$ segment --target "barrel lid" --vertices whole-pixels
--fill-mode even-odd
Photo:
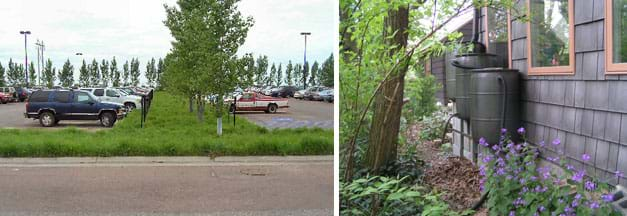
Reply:
[[[512,69],[499,67],[490,67],[488,68],[472,69],[471,72],[520,72],[516,69]]]
[[[488,53],[465,53],[467,54],[463,54],[455,55],[455,57],[461,57],[478,56],[485,56],[496,57],[499,55]]]

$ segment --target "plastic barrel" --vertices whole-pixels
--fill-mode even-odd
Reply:
[[[460,118],[466,120],[470,120],[470,101],[471,99],[469,94],[471,70],[476,69],[498,67],[503,67],[503,60],[498,56],[493,54],[481,53],[473,53],[469,54],[457,55],[456,58],[451,61],[451,63],[455,68],[455,99],[457,112]]]
[[[456,56],[455,52],[447,52],[445,56],[445,62],[446,64],[444,68],[445,68],[445,79],[446,77],[445,86],[446,84],[445,92],[447,99],[450,100],[455,101],[455,97],[456,91],[455,89],[456,85],[456,67],[453,66],[447,63],[451,62]]]
[[[501,128],[505,128],[512,133],[520,127],[520,100],[519,95],[520,91],[519,80],[519,74],[517,70],[513,70],[500,68],[487,68],[471,70],[470,83],[470,107],[471,115],[470,119],[472,136],[474,141],[478,142],[481,137],[485,138],[488,143],[496,145],[499,141]]]

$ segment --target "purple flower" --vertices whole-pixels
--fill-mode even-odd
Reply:
[[[545,211],[545,207],[542,205],[541,204],[538,208],[538,211],[542,212]]]
[[[579,200],[576,199],[572,201],[571,206],[575,208],[579,205]]]
[[[596,189],[596,185],[595,183],[590,181],[586,181],[585,186],[586,189],[590,191],[594,190]]]
[[[522,135],[523,134],[525,133],[525,129],[522,127],[520,127],[517,131],[518,133]]]
[[[575,167],[570,164],[566,164],[567,171],[568,170],[573,170],[574,168]]]
[[[488,155],[487,155],[483,158],[482,162],[483,160],[483,163],[488,163],[493,159]]]
[[[591,209],[596,209],[600,207],[599,203],[595,201],[594,201],[590,203],[589,206]]]
[[[503,134],[507,133],[507,129],[505,128],[501,128],[501,134]]]
[[[496,152],[500,151],[500,147],[498,145],[494,145],[493,147],[492,145],[492,150],[496,151]]]
[[[481,137],[479,140],[479,144],[485,147],[487,147],[490,145],[486,142],[485,138]]]
[[[591,158],[591,156],[587,154],[583,154],[582,156],[582,160],[586,162],[590,160]]]
[[[505,174],[505,172],[504,168],[498,168],[496,172],[496,175],[500,175],[498,176],[503,175]]]
[[[545,142],[543,140],[539,142],[539,144],[542,148],[543,147],[545,146]]]
[[[552,144],[557,146],[557,144],[558,146],[561,142],[559,138],[556,138],[556,139],[552,141]]]
[[[578,200],[582,198],[582,195],[578,193],[577,193],[574,198],[574,199]]]
[[[617,170],[616,172],[615,170],[615,175],[617,178],[621,178],[625,176],[624,175],[623,172]]]
[[[606,202],[613,202],[614,197],[613,194],[605,194],[601,196],[602,200]]]
[[[497,160],[497,166],[503,167],[505,166],[505,162],[504,159],[499,157]]]
[[[519,197],[515,200],[514,200],[513,204],[516,206],[521,206],[526,204],[526,202],[520,197]]]
[[[510,211],[509,216],[515,216],[515,211]]]
[[[572,176],[572,180],[577,182],[581,182],[585,174],[585,171],[583,170],[576,172],[575,175]]]
[[[564,210],[566,213],[570,213],[574,210],[569,206],[566,206]]]

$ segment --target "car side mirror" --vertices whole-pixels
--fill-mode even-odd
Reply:
[[[96,103],[93,101],[88,101],[89,106],[90,105],[94,105]]]

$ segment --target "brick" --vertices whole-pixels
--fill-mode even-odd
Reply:
[[[624,97],[624,93],[627,92],[627,82],[623,81],[611,81],[609,82],[608,83],[608,97],[612,99],[610,100],[609,101],[609,110],[623,112],[627,112],[627,97]]]
[[[596,138],[602,139],[604,138],[606,122],[607,112],[601,111],[594,111],[594,115],[593,132],[592,136]]]
[[[574,11],[576,15],[574,18],[575,22],[575,25],[582,23],[588,22],[592,21],[593,17],[593,8],[594,10],[593,4],[594,2],[590,0],[582,0],[584,1],[578,0],[580,1],[575,1],[574,7]]]
[[[574,132],[575,130],[576,110],[575,108],[569,107],[564,107],[563,109],[561,125],[560,128],[570,132]]]
[[[574,95],[575,101],[575,106],[578,107],[584,107],[585,105],[586,86],[585,82],[581,81],[576,81],[575,84],[575,97]]]
[[[605,141],[598,141],[595,156],[595,166],[600,168],[607,169],[607,167],[609,159],[609,143]]]
[[[592,136],[593,129],[594,111],[590,110],[583,110],[583,114],[581,120],[581,134],[589,136]]]
[[[609,95],[608,94],[608,82],[598,81],[593,82],[586,82],[586,92],[585,107],[588,108],[607,110],[609,102],[608,99]]]
[[[564,105],[567,106],[574,106],[574,101],[576,100],[574,99],[575,93],[575,83],[572,81],[566,81],[565,84],[565,88]]]
[[[584,53],[583,56],[582,68],[583,72],[583,79],[586,80],[596,80],[597,78],[597,70],[598,52],[590,52],[588,53]]]
[[[621,114],[617,113],[608,113],[606,118],[605,135],[604,134],[605,140],[607,140],[613,142],[619,142],[621,123]]]

